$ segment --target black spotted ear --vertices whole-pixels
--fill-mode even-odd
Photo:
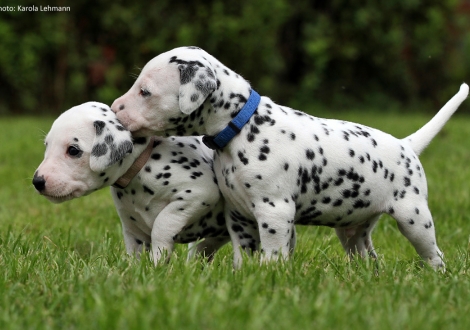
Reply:
[[[131,135],[120,123],[116,123],[112,121],[105,122],[105,121],[98,120],[93,122],[96,133],[91,152],[90,159],[90,167],[93,172],[101,172],[112,165],[125,158],[127,154],[131,153],[133,149],[133,145]]]
[[[181,111],[185,114],[189,114],[199,108],[210,94],[217,89],[217,82],[216,77],[209,63],[204,60],[202,61],[179,61],[178,68],[180,72],[180,79],[181,85],[179,91],[179,106]]]

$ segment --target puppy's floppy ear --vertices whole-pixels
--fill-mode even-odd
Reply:
[[[93,143],[90,159],[90,169],[95,172],[100,172],[126,157],[126,155],[132,152],[133,148],[131,133],[128,131],[119,123],[113,122],[113,123],[97,120],[93,122],[96,134]]]
[[[179,104],[180,110],[185,114],[189,114],[199,108],[210,94],[217,89],[217,80],[214,72],[210,64],[202,58],[195,61],[186,61],[174,59],[174,62],[178,63],[178,68],[180,72]]]

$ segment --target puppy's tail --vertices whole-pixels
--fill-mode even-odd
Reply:
[[[403,140],[408,142],[418,156],[423,151],[442,128],[461,104],[467,97],[469,92],[469,88],[467,84],[463,83],[460,88],[459,92],[451,98],[431,120],[416,132],[405,138]]]

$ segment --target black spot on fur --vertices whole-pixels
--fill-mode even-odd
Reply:
[[[344,200],[338,199],[333,203],[333,206],[337,207],[342,205],[343,201]]]
[[[105,143],[100,143],[102,144],[95,144],[92,149],[91,154],[91,155],[95,157],[99,157],[104,155],[107,153],[108,149],[108,148]]]
[[[307,159],[312,160],[314,159],[315,155],[313,151],[314,150],[308,149],[306,151],[306,155]]]
[[[140,138],[135,138],[133,139],[133,143],[136,145],[142,145],[147,143],[147,138],[143,137],[138,137]]]
[[[322,199],[322,203],[325,204],[329,204],[331,202],[331,198],[329,197],[325,197]]]
[[[143,185],[143,189],[145,193],[147,193],[151,195],[154,195],[154,191],[149,188],[145,185]]]
[[[410,178],[406,177],[404,177],[404,183],[405,187],[407,187],[411,185],[411,181]]]
[[[100,136],[103,132],[103,130],[106,125],[106,123],[102,121],[96,121],[92,124],[94,124],[95,131],[97,136]]]

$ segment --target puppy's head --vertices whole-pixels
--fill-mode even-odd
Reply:
[[[51,201],[58,203],[88,194],[105,186],[110,185],[122,174],[116,167],[133,149],[131,134],[119,122],[108,106],[95,102],[89,102],[69,109],[56,119],[45,139],[46,150],[44,159],[34,174],[33,183],[37,191]]]
[[[174,128],[181,118],[190,114],[201,106],[209,95],[217,89],[217,81],[214,69],[207,59],[209,55],[201,49],[194,47],[181,47],[159,55],[146,64],[141,73],[129,91],[119,98],[115,100],[111,107],[125,127],[131,131],[134,136],[149,136],[155,134],[161,134],[166,130]]]

